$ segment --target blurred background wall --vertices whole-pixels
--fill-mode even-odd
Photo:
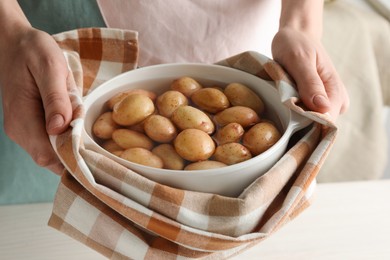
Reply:
[[[388,141],[388,148],[390,151],[390,108],[387,108],[386,111],[386,116],[387,114],[385,121],[387,131]],[[389,178],[390,180],[390,158],[389,158],[387,166],[385,171],[384,178]],[[390,61],[389,62],[390,64]]]

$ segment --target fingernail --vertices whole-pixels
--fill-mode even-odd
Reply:
[[[329,105],[329,101],[325,96],[321,95],[318,95],[314,96],[313,100],[313,104],[317,107],[328,107]]]
[[[64,119],[62,115],[60,114],[55,114],[49,121],[48,128],[49,132],[50,130],[54,130],[63,126],[64,124]]]

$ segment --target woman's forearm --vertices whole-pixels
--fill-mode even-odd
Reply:
[[[309,33],[319,39],[322,35],[322,28],[323,10],[324,0],[282,0],[282,8],[280,20],[280,28],[290,28]]]
[[[7,0],[5,1],[0,1],[0,29],[2,33],[2,37],[0,37],[0,45],[5,44],[7,40],[13,37],[14,35],[27,28],[31,28],[31,26],[16,0]]]

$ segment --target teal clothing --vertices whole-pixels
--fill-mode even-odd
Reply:
[[[38,202],[45,202],[52,201],[59,181],[59,176],[56,175],[47,170],[36,165],[29,155],[20,147],[8,138],[5,134],[3,126],[3,110],[1,105],[0,110],[0,121],[1,125],[0,134],[0,141],[1,145],[0,156],[0,205],[9,204],[14,204]]]
[[[38,29],[48,32],[49,34],[53,34],[84,27],[106,27],[98,6],[96,0],[32,0],[18,0],[19,3],[32,26]]]
[[[20,147],[9,139],[5,134],[3,126],[4,120],[2,106],[0,106],[0,121],[1,125],[0,134],[0,205],[41,202],[49,202],[53,200],[60,178],[56,175],[47,170],[36,165],[29,155]],[[89,27],[105,27],[104,21],[102,17],[98,6],[95,0],[68,0],[64,1],[46,0],[24,0],[18,1],[33,27],[47,32],[53,34],[78,28]]]

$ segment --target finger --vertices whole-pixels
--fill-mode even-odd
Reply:
[[[337,88],[333,91],[328,91],[332,93],[327,94],[329,96],[332,103],[332,107],[329,113],[334,120],[336,121],[339,115],[345,113],[347,110],[349,106],[349,99],[347,94],[341,82],[337,83],[339,84],[333,86],[333,88]]]
[[[50,165],[47,167],[46,168],[54,173],[59,176],[61,176],[64,172],[65,168],[62,163],[59,162],[53,165]]]
[[[46,125],[46,130],[49,135],[61,134],[68,126],[70,122],[72,114],[72,108],[67,89],[67,77],[69,72],[67,68],[66,63],[62,54],[51,53],[53,57],[40,64],[41,68],[39,69],[33,67],[31,70],[41,95],[43,105],[45,113]]]
[[[27,109],[15,115],[18,117],[18,125],[14,125],[12,129],[19,129],[13,132],[13,139],[28,152],[36,164],[42,167],[48,168],[57,174],[61,172],[61,163],[52,147],[45,129],[42,104],[39,100],[25,100],[24,104],[28,103]]]
[[[25,148],[37,165],[44,167],[52,171],[57,174],[58,174],[62,171],[63,167],[60,161],[51,144],[44,128],[45,127],[38,127],[36,126],[33,130],[31,127],[29,135],[34,136],[35,141],[33,143],[25,144],[26,148]],[[42,131],[38,134],[39,129]],[[44,126],[42,123],[40,126]]]
[[[345,87],[336,70],[331,64],[327,66],[319,66],[318,70],[321,78],[325,87],[329,99],[331,103],[331,115],[336,119],[340,114],[345,113],[349,106],[349,97]]]
[[[324,113],[329,111],[331,107],[330,101],[329,99],[323,83],[316,69],[316,65],[306,61],[305,62],[299,61],[301,62],[297,62],[298,65],[292,68],[286,68],[295,81],[301,98],[304,104],[310,109],[317,112]]]
[[[67,70],[66,73],[63,69],[52,66],[48,71],[48,76],[39,82],[38,82],[38,87],[40,91],[45,112],[46,124],[46,130],[48,134],[58,134],[64,131],[68,126],[71,119],[72,109],[71,104],[67,90],[66,80],[67,76]]]

